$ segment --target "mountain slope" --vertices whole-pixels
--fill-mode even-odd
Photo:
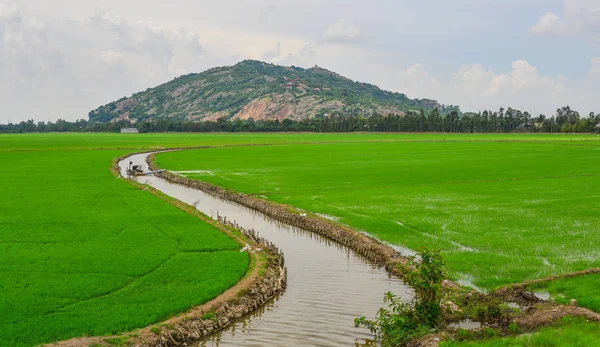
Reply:
[[[316,67],[308,69],[279,66],[252,60],[247,60],[232,66],[214,68],[201,73],[182,76],[162,85],[100,107],[90,112],[89,117],[91,121],[105,122],[122,120],[141,121],[147,119],[157,119],[169,117],[184,120],[216,120],[222,117],[229,119],[280,119],[291,118],[296,120],[328,114],[360,115],[367,116],[376,113],[384,115],[395,114],[402,114],[410,110],[439,108],[442,113],[459,108],[452,106],[446,107],[433,100],[423,99],[409,99],[403,94],[384,91],[371,84],[356,82],[322,68]]]

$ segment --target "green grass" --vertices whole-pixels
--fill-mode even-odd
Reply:
[[[249,263],[248,254],[239,252],[240,246],[222,232],[160,199],[113,176],[109,170],[112,159],[131,150],[82,150],[82,148],[127,147],[136,143],[127,138],[121,144],[116,136],[89,135],[84,144],[82,135],[28,135],[0,137],[0,160],[2,170],[0,184],[0,346],[26,346],[89,335],[104,335],[127,331],[155,323],[213,298],[233,285],[245,275]],[[154,146],[153,138],[147,137],[141,146]],[[170,143],[178,143],[179,139],[171,134]],[[57,150],[64,147],[70,150]]]
[[[341,222],[369,233],[385,241],[415,250],[423,246],[442,249],[450,267],[452,278],[489,289],[501,285],[554,274],[600,266],[600,186],[597,182],[600,174],[600,144],[598,136],[570,137],[551,135],[476,135],[419,134],[389,137],[400,141],[383,143],[375,142],[221,148],[164,153],[157,156],[158,165],[175,171],[206,170],[205,173],[188,174],[191,178],[203,180],[241,192],[260,195],[277,202],[289,204],[308,211],[334,216]]]
[[[105,335],[154,324],[220,294],[244,275],[248,265],[248,256],[239,252],[239,246],[221,232],[152,195],[112,176],[108,169],[114,157],[149,148],[249,144],[331,143],[327,145],[248,147],[195,151],[159,156],[160,162],[181,169],[212,170],[217,176],[195,176],[242,191],[266,193],[271,199],[339,217],[342,221],[390,241],[413,248],[430,243],[446,249],[455,273],[477,277],[476,284],[498,283],[592,265],[597,244],[598,192],[594,176],[576,176],[597,173],[598,136],[557,135],[339,134],[26,134],[22,135],[0,135],[0,193],[0,346],[28,346],[87,335]],[[480,253],[462,252],[452,241],[478,249]],[[516,249],[503,244],[504,235],[511,244],[523,241]],[[513,253],[517,262],[504,265],[495,262],[509,260]],[[545,265],[537,252],[542,252],[551,265]],[[513,176],[530,179],[521,181],[504,180]],[[548,174],[562,178],[537,179]],[[485,176],[490,181],[472,182]],[[514,167],[511,156],[521,164]],[[399,226],[395,219],[411,227]],[[533,220],[522,219],[522,212]]]
[[[556,280],[536,285],[531,288],[538,290],[546,291],[550,294],[552,299],[562,304],[569,304],[570,299],[576,299],[579,306],[587,308],[600,313],[600,274],[592,274],[588,275],[561,279]]]
[[[293,133],[275,133],[271,134],[251,133],[234,134],[228,133],[201,134],[193,133],[127,134],[99,133],[63,133],[31,134],[0,134],[0,151],[61,150],[104,149],[138,149],[206,146],[236,145],[243,144],[270,144],[330,142],[362,142],[371,141],[378,142],[451,141],[483,142],[492,141],[530,141],[534,142],[547,141],[575,142],[600,140],[600,136],[588,134],[538,134],[534,136],[526,134],[417,134],[365,133],[351,134],[345,133],[337,134]]]
[[[479,346],[492,347],[515,346],[534,346],[557,347],[587,347],[600,346],[600,330],[597,323],[590,323],[580,319],[569,318],[565,318],[562,323],[555,326],[546,327],[535,333],[512,337],[482,341],[467,341],[463,342],[445,341],[439,345],[445,347],[456,346]]]

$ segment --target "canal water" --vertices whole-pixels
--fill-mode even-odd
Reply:
[[[378,309],[383,306],[383,294],[390,291],[407,300],[411,300],[412,290],[397,278],[389,276],[386,271],[373,265],[353,251],[317,234],[276,221],[265,215],[241,205],[214,197],[199,190],[176,184],[155,176],[139,176],[130,178],[155,188],[170,196],[195,207],[200,211],[216,220],[217,214],[237,223],[243,228],[256,230],[261,236],[274,243],[283,251],[288,272],[287,288],[284,293],[256,312],[237,321],[228,328],[204,341],[199,342],[197,346],[373,346],[372,335],[367,329],[354,327],[353,318],[364,316],[374,318]],[[122,176],[127,177],[126,169],[130,161],[147,167],[146,160],[149,154],[132,155],[119,163]]]

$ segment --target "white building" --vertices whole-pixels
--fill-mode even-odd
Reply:
[[[139,130],[135,128],[121,128],[121,133],[135,134],[139,133]]]

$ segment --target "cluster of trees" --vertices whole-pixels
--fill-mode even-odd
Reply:
[[[0,124],[0,133],[28,133],[37,132],[41,133],[50,132],[119,132],[122,127],[133,127],[129,122],[103,123],[93,123],[83,119],[71,122],[60,119],[54,123],[52,122],[35,122],[34,120],[22,121],[16,124],[11,123],[5,124]]]
[[[292,119],[278,120],[228,120],[222,117],[216,121],[193,122],[170,119],[149,120],[133,124],[123,121],[113,123],[93,122],[82,120],[71,122],[60,120],[55,123],[35,122],[31,120],[17,124],[0,125],[0,133],[47,132],[119,132],[121,128],[135,127],[141,132],[346,132],[435,132],[480,133],[538,132],[549,133],[581,133],[600,132],[600,114],[590,113],[588,117],[581,117],[578,112],[567,106],[557,110],[556,114],[550,117],[543,115],[534,117],[528,113],[510,108],[493,111],[460,114],[455,110],[443,116],[436,108],[429,113],[423,110],[407,112],[403,115],[373,115],[369,117],[341,115],[321,116],[297,121]]]
[[[596,125],[600,123],[600,114],[590,113],[588,117],[581,117],[578,112],[567,106],[557,110],[556,115],[549,117],[542,114],[535,117],[528,113],[510,108],[506,109],[502,108],[497,111],[485,111],[477,113],[465,113],[461,115],[455,111],[443,115],[436,109],[428,113],[423,110],[416,112],[409,112],[405,115],[381,116],[377,115],[366,118],[358,117],[327,117],[322,120],[320,131],[325,132],[341,132],[364,131],[387,132],[446,132],[469,133],[509,133],[514,132],[575,133],[587,133],[596,131]]]

